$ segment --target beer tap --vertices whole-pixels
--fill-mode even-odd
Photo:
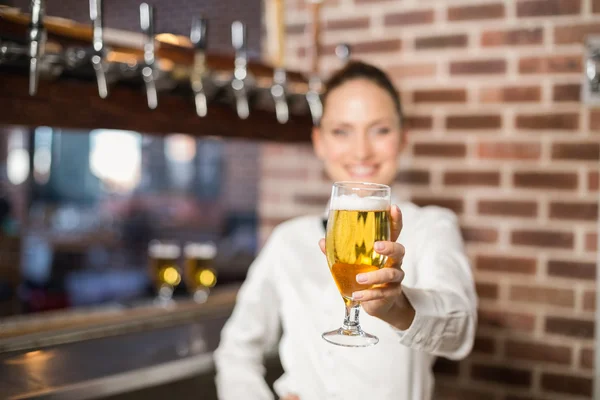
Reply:
[[[207,36],[208,22],[206,18],[194,18],[192,22],[192,26],[190,35],[190,39],[195,49],[194,62],[190,77],[190,81],[194,96],[196,111],[198,116],[203,117],[207,115],[207,96],[205,90],[204,79],[207,71],[205,54],[207,42]]]
[[[108,92],[105,61],[105,52],[103,34],[103,23],[102,0],[90,0],[90,16],[93,26],[93,53],[91,58],[91,62],[95,71],[97,80],[99,96],[104,99],[108,96]]]
[[[274,102],[276,115],[278,122],[284,125],[289,119],[289,109],[286,90],[287,74],[284,65],[285,41],[285,29],[284,25],[285,19],[284,4],[284,0],[272,0],[266,4],[267,19],[271,16],[274,31],[267,34],[273,38],[272,54],[275,68],[274,70],[273,83],[270,89],[270,92]]]
[[[239,118],[244,119],[248,118],[249,114],[249,103],[245,80],[247,77],[247,63],[246,40],[246,29],[244,24],[239,21],[234,21],[231,26],[232,38],[232,44],[235,50],[234,75],[231,84],[236,100],[236,108]]]
[[[285,90],[287,78],[286,69],[279,67],[274,70],[274,83],[271,87],[270,91],[274,101],[276,114],[277,119],[279,123],[284,124],[289,120],[289,109]]]
[[[335,53],[337,57],[341,60],[344,65],[348,63],[350,61],[351,55],[351,46],[345,43],[340,43],[342,44],[337,45],[335,49]]]
[[[46,41],[46,30],[43,22],[45,11],[45,0],[31,0],[31,21],[29,27],[29,68],[29,94],[32,96],[37,93],[41,60],[44,54]]]
[[[310,110],[314,125],[318,125],[320,121],[323,111],[323,106],[320,96],[320,92],[322,88],[322,82],[319,76],[319,61],[320,39],[319,17],[320,13],[320,7],[323,0],[310,0],[312,23],[310,25],[311,61],[311,75],[308,84],[308,90],[306,94],[306,99]]]
[[[144,65],[142,69],[142,74],[146,89],[148,107],[151,109],[155,109],[158,103],[156,83],[155,52],[154,21],[154,8],[146,3],[142,3],[140,6],[140,23],[141,29],[145,36],[144,51]]]

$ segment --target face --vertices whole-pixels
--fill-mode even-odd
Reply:
[[[313,144],[316,154],[323,162],[328,176],[334,181],[355,181],[377,183],[389,185],[393,183],[397,170],[397,158],[403,147],[403,135],[401,131],[399,117],[392,98],[386,91],[368,80],[359,79],[346,82],[329,93],[320,127],[313,128]]]

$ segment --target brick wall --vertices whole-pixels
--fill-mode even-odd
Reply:
[[[582,72],[583,40],[586,34],[600,31],[600,0],[466,0],[444,1],[326,0],[322,15],[324,53],[321,65],[326,74],[339,65],[332,52],[337,42],[346,41],[353,45],[355,57],[382,65],[399,85],[411,128],[408,149],[401,157],[395,192],[420,204],[439,204],[458,212],[472,263],[480,299],[479,327],[473,355],[459,363],[442,360],[436,365],[438,399],[575,399],[592,397],[595,295],[600,143],[600,110],[591,110],[578,102]],[[261,236],[263,241],[276,223],[299,214],[323,212],[330,186],[309,146],[265,145],[263,149],[260,212],[262,217]],[[287,1],[287,64],[308,69],[303,29],[308,17],[302,0]]]

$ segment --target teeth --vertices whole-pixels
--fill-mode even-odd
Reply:
[[[351,172],[356,175],[368,175],[372,174],[375,170],[375,168],[374,167],[366,166],[361,166],[359,167],[355,167],[351,168]]]

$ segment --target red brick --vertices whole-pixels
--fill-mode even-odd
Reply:
[[[421,63],[417,64],[405,64],[393,66],[388,68],[387,71],[392,79],[400,79],[414,77],[430,77],[435,76],[436,72],[436,64],[432,63]]]
[[[499,172],[462,171],[451,171],[444,173],[443,180],[444,185],[449,186],[499,186],[500,182],[500,176]]]
[[[595,329],[593,320],[586,320],[570,318],[547,316],[545,320],[545,332],[551,334],[556,334],[575,338],[590,339],[594,338]]]
[[[583,309],[587,311],[595,311],[596,309],[596,295],[595,291],[586,291],[583,296]]]
[[[597,251],[598,247],[597,243],[598,241],[597,234],[595,233],[587,233],[585,239],[585,247],[586,251]]]
[[[436,380],[433,399],[454,400],[472,400],[493,399],[495,390],[494,388],[482,389],[483,388],[461,387],[457,387],[454,379],[450,384],[447,383],[442,380]]]
[[[595,263],[589,262],[565,261],[553,260],[548,261],[547,272],[549,276],[553,276],[565,278],[588,280],[596,280],[596,267]]]
[[[579,74],[583,72],[582,59],[582,55],[573,55],[569,56],[558,56],[536,57],[528,57],[522,58],[519,62],[519,72],[522,74],[553,74],[564,73]]]
[[[505,256],[483,255],[478,255],[475,260],[475,265],[478,271],[483,271],[505,273],[514,273],[519,274],[534,275],[537,269],[536,265],[537,263],[535,258],[528,258]]]
[[[380,53],[389,53],[398,52],[401,48],[401,41],[398,39],[383,39],[381,40],[376,40],[360,42],[351,44],[353,54],[359,55],[363,54]]]
[[[501,159],[505,160],[509,159],[522,160],[532,160],[539,159],[541,154],[541,144],[538,142],[483,142],[478,144],[478,157],[486,159]]]
[[[420,37],[415,39],[415,49],[418,50],[434,49],[453,48],[460,48],[467,47],[468,43],[468,36],[465,34],[459,34],[455,35],[444,35],[425,37]]]
[[[559,202],[552,202],[550,205],[550,218],[557,219],[592,221],[598,221],[598,202],[585,202],[587,203],[579,202],[575,203]]]
[[[555,345],[550,345],[542,343],[527,342],[510,339],[505,343],[505,355],[507,359],[518,360],[524,360],[545,363],[568,365],[571,363],[572,353],[570,347]]]
[[[580,142],[576,143],[554,143],[552,146],[552,158],[562,160],[585,161],[596,161],[600,160],[600,144],[596,142]]]
[[[563,373],[557,374],[544,372],[541,377],[541,388],[545,391],[557,392],[562,393],[583,396],[592,396],[593,385],[593,381],[591,378],[567,375]]]
[[[459,362],[450,360],[443,358],[439,358],[434,362],[433,370],[436,375],[441,374],[439,375],[453,376],[458,377],[460,370],[460,366]]]
[[[589,369],[593,369],[594,367],[594,349],[592,348],[585,349],[581,349],[580,356],[580,363],[582,368]]]
[[[493,328],[494,330],[519,331],[530,332],[534,330],[535,324],[535,316],[530,314],[514,312],[496,311],[481,309],[478,312],[479,327]]]
[[[558,84],[554,86],[553,95],[553,100],[556,102],[580,102],[581,84]]]
[[[331,31],[346,30],[367,29],[370,25],[370,17],[360,17],[356,18],[335,19],[326,21],[325,25],[325,29]]]
[[[305,180],[308,176],[308,171],[302,168],[286,169],[276,169],[268,168],[263,170],[261,176],[265,178],[277,179],[296,180]]]
[[[384,16],[384,26],[403,26],[421,24],[428,24],[434,21],[434,10],[419,10],[417,11],[411,11],[399,13],[389,13]]]
[[[539,247],[559,248],[566,249],[572,249],[574,245],[574,236],[572,232],[549,231],[541,230],[528,230],[525,229],[521,230],[516,230],[511,233],[511,243],[514,245],[521,245]]]
[[[302,194],[298,194],[294,196],[294,202],[297,204],[303,204],[308,205],[321,206],[325,207],[328,203],[329,199],[329,195],[316,195]]]
[[[417,197],[412,197],[411,201],[416,204],[420,206],[436,205],[442,207],[447,208],[453,211],[457,214],[461,214],[464,208],[463,204],[463,200],[459,198],[449,198],[431,197],[415,196]]]
[[[413,103],[462,103],[466,102],[467,98],[466,89],[435,89],[433,90],[415,90],[413,93]]]
[[[494,19],[503,18],[505,14],[504,4],[488,4],[484,5],[449,7],[447,16],[449,21],[479,20],[488,19]]]
[[[486,88],[482,89],[480,95],[480,100],[485,103],[504,103],[539,102],[541,99],[541,88],[538,86],[520,86],[516,87],[508,87]]]
[[[590,35],[600,34],[600,25],[593,23],[589,24],[581,24],[565,26],[557,26],[554,30],[554,40],[556,44],[581,44],[585,43],[586,37]]]
[[[600,174],[596,171],[592,171],[588,173],[588,190],[594,192],[594,191],[598,191],[600,186]]]
[[[395,182],[409,184],[429,184],[430,180],[430,175],[429,171],[423,170],[418,170],[412,169],[408,170],[404,169],[398,172],[396,176]]]
[[[546,287],[536,286],[513,285],[510,289],[510,300],[517,301],[567,307],[574,307],[575,303],[575,294],[573,290],[569,289],[562,289]]]
[[[493,366],[474,363],[471,369],[471,378],[477,381],[484,381],[510,386],[517,386],[530,387],[532,380],[532,373],[530,370],[520,369],[502,366]]]
[[[500,129],[502,124],[501,115],[462,115],[446,116],[446,128],[450,130],[472,130],[495,129]]]
[[[522,217],[537,217],[537,202],[531,201],[505,200],[482,200],[478,202],[477,212],[481,215],[509,216]]]
[[[428,116],[418,116],[412,115],[414,116],[406,116],[404,119],[404,123],[409,130],[431,130],[433,125],[432,117]]]
[[[541,130],[577,130],[579,127],[579,114],[575,113],[554,113],[552,114],[525,114],[517,115],[516,120],[516,127],[520,129]]]
[[[544,172],[516,172],[514,175],[514,186],[519,188],[538,189],[576,189],[578,186],[578,177],[576,173]]]
[[[538,27],[539,28],[506,30],[501,30],[483,31],[481,38],[481,45],[490,47],[499,46],[503,46],[510,45],[508,46],[531,45],[538,45],[543,43],[543,29]]]
[[[600,13],[600,0],[592,0],[592,9],[593,13]]]
[[[495,283],[476,282],[476,291],[479,297],[479,298],[496,299],[498,298],[498,285]]]
[[[492,228],[466,227],[461,227],[461,230],[463,238],[466,243],[496,243],[498,239],[498,230]]]
[[[394,0],[355,0],[353,1],[357,4],[369,4],[374,3],[385,2],[396,1]]]
[[[306,31],[306,24],[302,23],[299,23],[295,24],[287,24],[286,27],[286,34],[291,35],[297,35],[304,34]]]
[[[591,130],[600,131],[600,110],[592,110],[590,113],[590,118],[589,122],[590,128]]]
[[[581,0],[520,0],[517,4],[517,17],[531,17],[580,14],[581,10]]]
[[[418,157],[431,157],[454,158],[464,158],[466,154],[466,145],[463,143],[441,143],[415,143],[413,149],[413,154]]]
[[[495,339],[490,337],[477,336],[474,341],[473,352],[483,354],[495,354],[497,348]]]
[[[504,74],[506,71],[506,61],[502,59],[489,59],[484,60],[460,61],[450,62],[450,75],[481,75]]]

